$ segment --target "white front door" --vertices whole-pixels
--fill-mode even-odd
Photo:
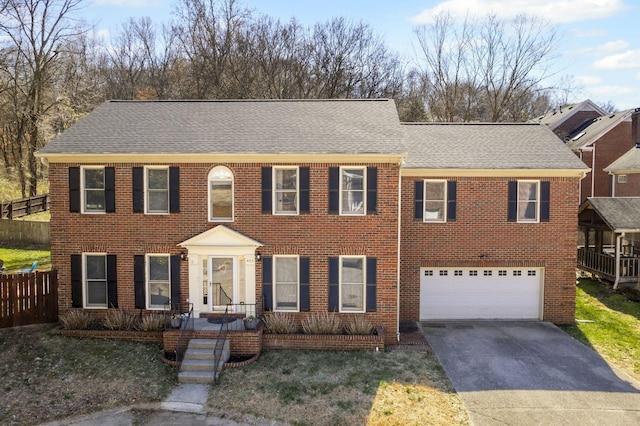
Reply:
[[[210,311],[219,310],[224,310],[227,304],[236,303],[237,297],[237,257],[233,256],[210,256],[208,264],[208,295],[207,300]]]

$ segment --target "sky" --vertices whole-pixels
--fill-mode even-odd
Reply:
[[[441,12],[448,12],[455,16],[485,16],[490,11],[507,20],[520,12],[541,17],[557,28],[560,36],[555,61],[558,79],[565,76],[579,89],[572,93],[569,102],[578,102],[589,99],[600,105],[611,102],[618,110],[640,107],[640,0],[394,0],[239,0],[239,2],[259,14],[265,14],[285,22],[294,16],[302,25],[311,25],[341,16],[354,21],[367,23],[386,43],[389,48],[401,54],[410,62],[417,61],[417,40],[414,31],[417,26],[432,22],[433,16]],[[174,0],[91,0],[82,13],[104,34],[114,33],[128,18],[148,16],[156,23],[171,21]]]

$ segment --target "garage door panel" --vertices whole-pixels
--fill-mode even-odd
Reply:
[[[542,270],[538,268],[423,268],[420,272],[421,278],[420,307],[420,319],[539,319],[542,293]],[[426,269],[433,272],[425,275]]]

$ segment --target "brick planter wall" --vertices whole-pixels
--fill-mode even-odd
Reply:
[[[231,348],[231,356],[245,356],[259,354],[262,349],[262,340],[263,330],[261,324],[257,330],[233,331],[228,331],[227,338],[230,342]],[[180,334],[180,330],[168,330],[163,333],[162,340],[164,351],[171,352],[175,350]],[[214,339],[218,337],[218,332],[214,331],[194,331],[187,332],[191,338],[210,339]]]
[[[382,327],[377,327],[377,335],[319,335],[297,334],[264,334],[262,340],[262,349],[273,350],[289,349],[308,350],[377,350],[384,351],[385,340],[384,339],[384,332]]]

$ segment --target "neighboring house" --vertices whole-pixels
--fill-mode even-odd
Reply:
[[[336,311],[343,315],[366,315],[373,324],[384,326],[388,344],[396,340],[399,321],[442,318],[524,318],[566,323],[574,320],[577,185],[587,169],[544,125],[401,125],[393,100],[264,100],[260,101],[110,101],[103,104],[37,153],[49,162],[52,262],[59,271],[60,309],[83,308],[99,313],[113,307],[151,311],[165,309],[168,303],[192,304],[196,316],[222,310],[228,303],[263,304],[266,310],[294,313]]]
[[[587,199],[579,209],[579,224],[580,230],[583,234],[583,243],[578,252],[578,267],[583,270],[589,272],[614,283],[614,289],[621,284],[628,285],[637,285],[640,278],[639,262],[640,250],[640,197],[597,197]]]
[[[634,139],[636,142],[635,146],[628,151],[603,170],[611,175],[611,183],[612,187],[611,194],[612,197],[635,197],[640,196],[640,140]]]
[[[635,145],[635,140],[632,135],[637,126],[640,109],[632,109],[614,113],[596,119],[587,127],[578,131],[570,137],[566,144],[573,151],[592,169],[581,183],[580,190],[580,202],[589,197],[609,197],[613,195],[611,177],[605,169]]]
[[[560,139],[565,140],[577,131],[589,125],[595,119],[607,113],[589,99],[582,102],[553,108],[552,110],[532,121],[541,124],[548,126]]]

